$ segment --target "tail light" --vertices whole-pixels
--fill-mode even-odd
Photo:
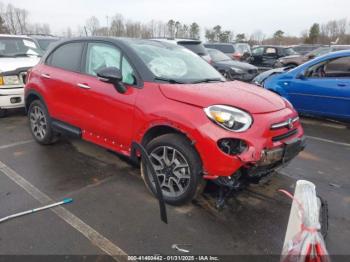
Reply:
[[[238,52],[236,52],[232,55],[233,59],[238,60],[240,60],[242,56],[242,54]]]

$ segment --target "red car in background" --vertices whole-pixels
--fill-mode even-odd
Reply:
[[[256,181],[293,159],[304,147],[303,131],[297,114],[290,103],[273,93],[262,88],[236,81],[228,82],[210,65],[194,53],[180,46],[158,41],[117,38],[79,38],[58,43],[43,58],[40,64],[31,70],[25,90],[25,97],[31,131],[36,141],[42,144],[51,144],[64,133],[76,136],[127,156],[137,162],[139,154],[132,146],[133,141],[143,144],[148,151],[155,169],[166,201],[171,204],[181,204],[191,200],[202,182],[209,179],[221,184],[238,185],[242,179],[246,181]],[[147,186],[155,193],[155,184],[145,165],[141,162],[141,172]]]

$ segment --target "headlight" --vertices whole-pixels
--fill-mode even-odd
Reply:
[[[204,109],[206,114],[213,122],[226,129],[232,131],[237,132],[241,132],[245,131],[250,128],[253,121],[252,117],[247,113],[239,109],[233,107],[222,105],[214,105]]]
[[[17,85],[21,84],[19,77],[16,75],[12,75],[8,76],[4,76],[0,77],[0,85]]]

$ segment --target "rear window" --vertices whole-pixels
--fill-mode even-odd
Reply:
[[[79,72],[80,70],[83,45],[82,43],[69,43],[59,47],[52,53],[51,54],[47,61],[50,66],[61,68],[66,70],[71,71]]]
[[[194,42],[188,41],[179,41],[178,44],[185,47],[186,48],[199,55],[204,56],[202,55],[207,55],[208,53],[205,48],[203,44],[201,42],[197,42],[193,41]]]
[[[49,48],[50,44],[54,43],[55,42],[59,40],[53,39],[37,39],[37,41],[41,49],[46,50]]]
[[[206,47],[216,49],[224,53],[234,53],[235,51],[235,49],[233,45],[226,45],[210,44],[206,44]]]

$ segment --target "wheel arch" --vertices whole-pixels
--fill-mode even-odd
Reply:
[[[185,131],[171,125],[167,124],[157,124],[159,125],[154,125],[147,129],[142,136],[140,140],[141,145],[145,146],[148,143],[152,140],[162,135],[169,134],[178,134],[184,137],[194,148],[197,153],[200,160],[202,163],[202,160],[200,154],[195,146],[194,147],[195,141],[191,139]],[[134,162],[138,162],[138,157],[136,148],[132,147],[131,150],[131,158]]]
[[[34,101],[36,100],[40,100],[46,107],[47,109],[47,106],[41,94],[34,90],[32,90],[27,93],[25,97],[25,108],[26,112],[28,112],[30,104]]]

